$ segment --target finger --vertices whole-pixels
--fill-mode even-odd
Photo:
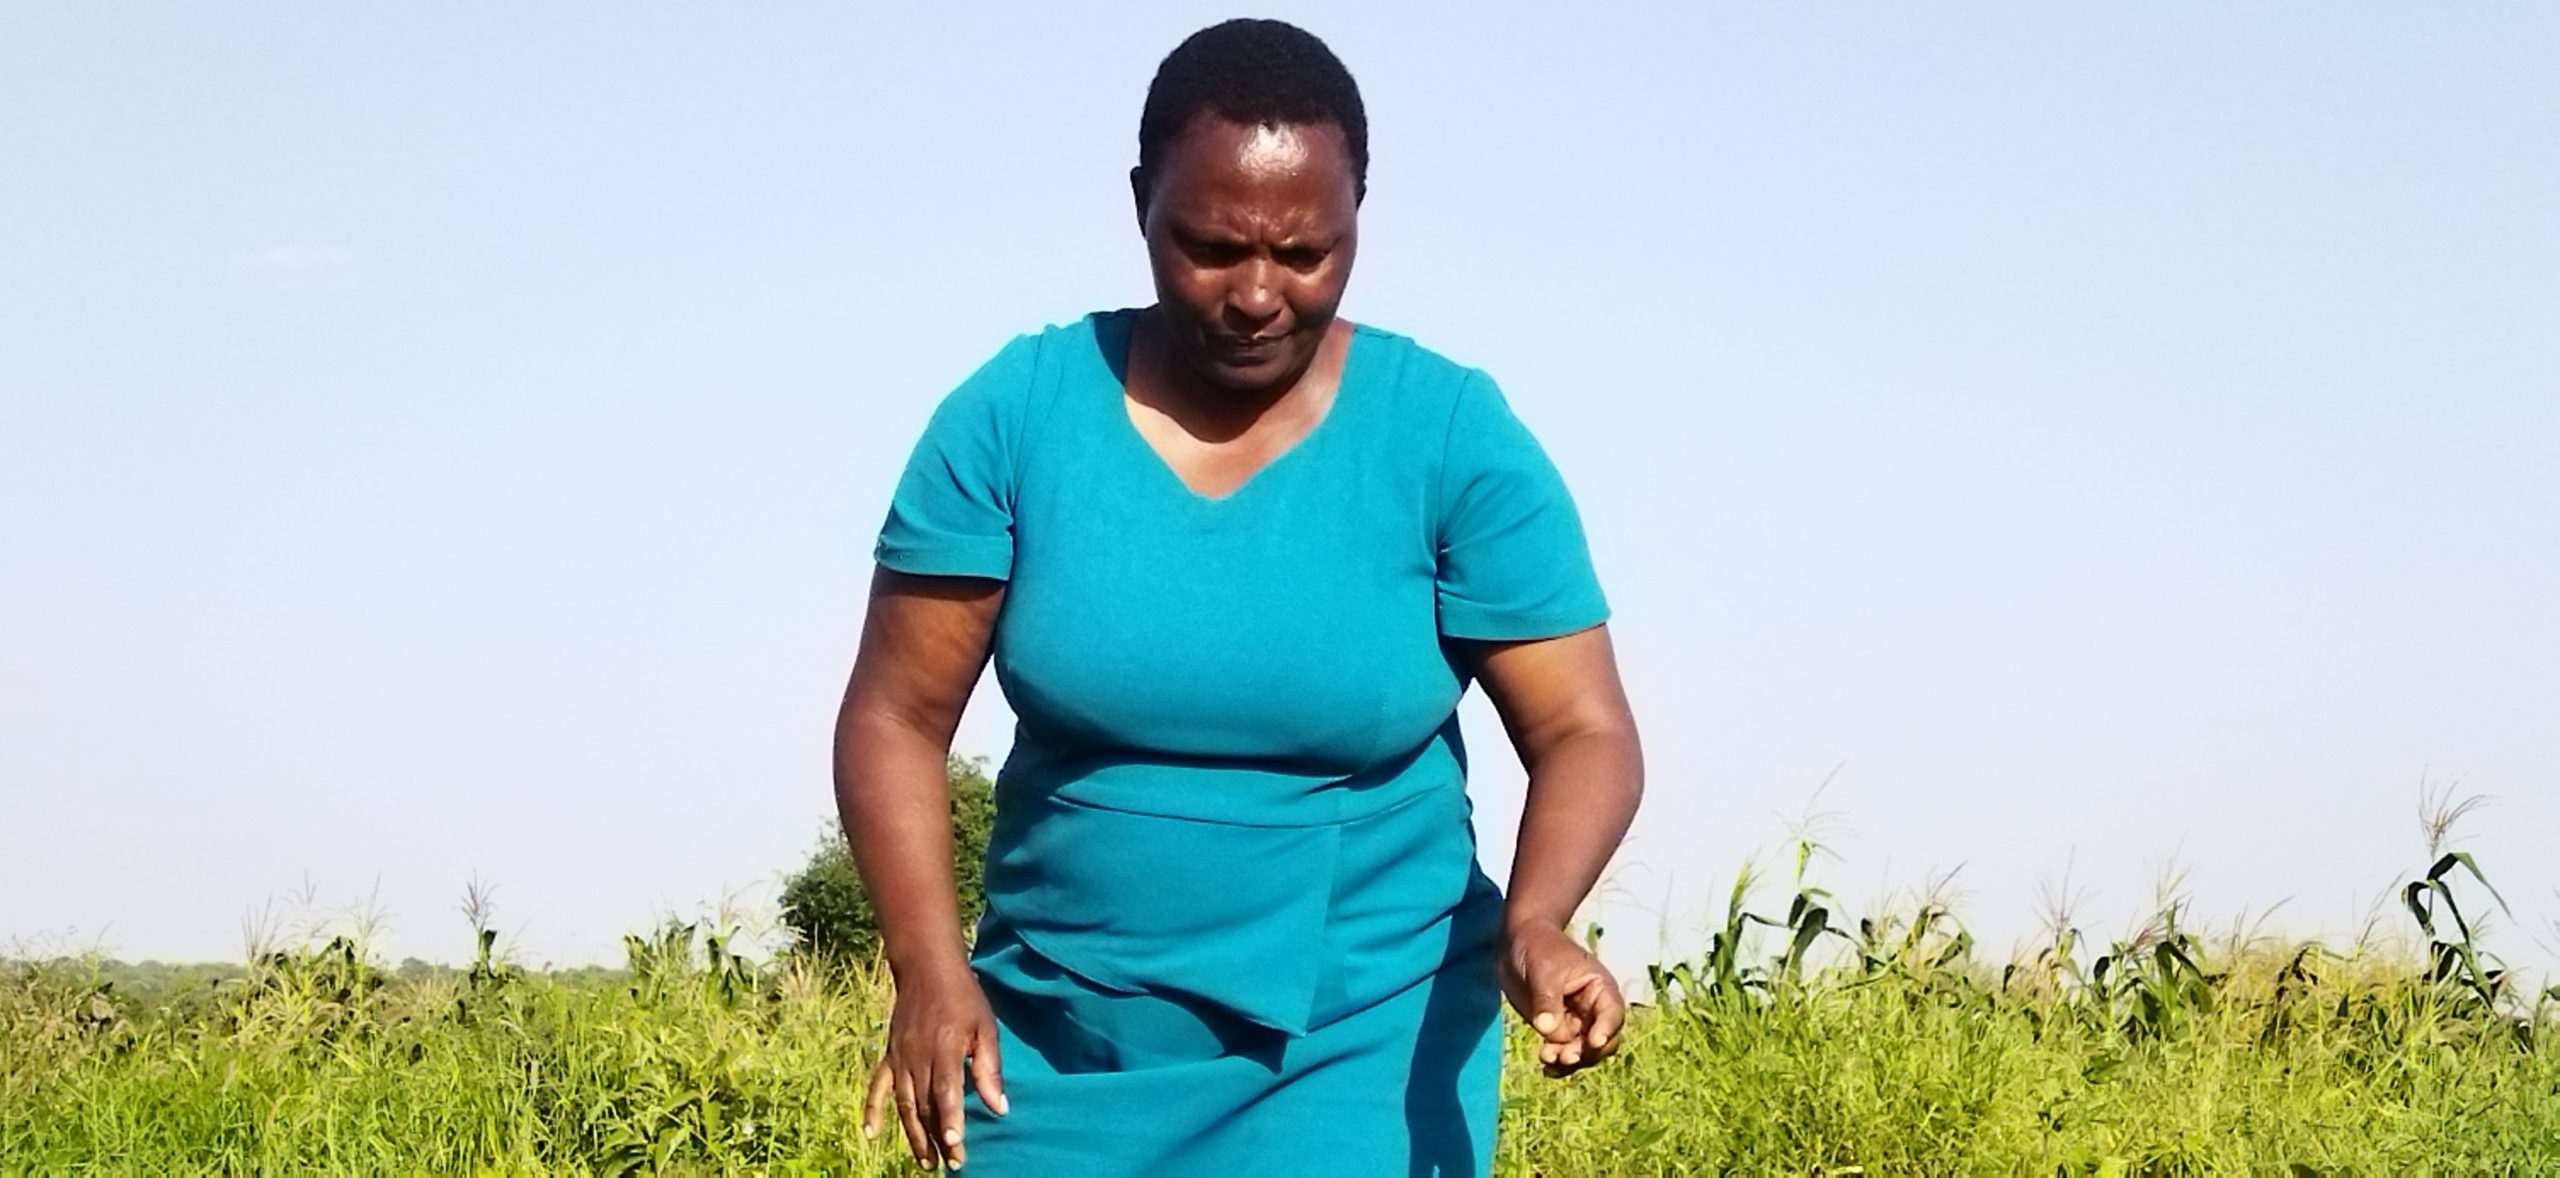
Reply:
[[[922,1122],[916,1085],[912,1074],[903,1068],[898,1071],[896,1086],[898,1110],[911,1151],[922,1168],[931,1169],[934,1165],[934,1151],[926,1129]]]
[[[960,1163],[960,1148],[965,1136],[965,1115],[963,1107],[963,1066],[956,1050],[939,1055],[934,1064],[930,1094],[937,1142],[942,1157],[954,1168]]]
[[[1555,1076],[1569,1075],[1587,1062],[1585,1053],[1578,1040],[1570,1042],[1546,1045],[1551,1058],[1547,1062],[1548,1074]]]
[[[1579,1024],[1570,1040],[1578,1045],[1589,1046],[1591,1034],[1597,1031],[1599,1018],[1613,1003],[1615,986],[1605,974],[1596,973],[1587,976],[1568,988],[1565,997],[1565,1008],[1572,1020]]]
[[[1564,1014],[1560,994],[1552,983],[1542,976],[1531,985],[1531,1024],[1539,1034],[1552,1040]]]
[[[862,1119],[862,1132],[867,1139],[876,1138],[882,1115],[886,1109],[891,1094],[893,1074],[885,1060],[876,1066],[871,1076]]]
[[[1577,1039],[1579,1023],[1570,1012],[1566,1012],[1550,1023],[1550,1029],[1542,1035],[1538,1046],[1541,1062],[1553,1062],[1558,1059],[1564,1046]]]
[[[1589,1046],[1603,1054],[1614,1050],[1625,1021],[1626,1008],[1622,993],[1613,985],[1600,988],[1594,999],[1587,1039]]]
[[[970,1071],[974,1085],[982,1101],[999,1116],[1006,1115],[1009,1110],[1002,1083],[998,1037],[992,1028],[982,1027],[970,1056]]]
[[[1593,987],[1607,984],[1606,974],[1587,972],[1574,977],[1562,986],[1558,1004],[1559,1017],[1549,1038],[1559,1044],[1580,1043],[1587,1033],[1594,1010],[1590,995]]]

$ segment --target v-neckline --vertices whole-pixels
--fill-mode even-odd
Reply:
[[[1113,379],[1109,384],[1115,396],[1114,413],[1121,431],[1144,454],[1158,472],[1187,498],[1208,508],[1231,505],[1274,470],[1309,448],[1341,413],[1345,396],[1353,385],[1354,363],[1366,350],[1360,346],[1362,330],[1356,322],[1349,327],[1334,394],[1317,420],[1298,438],[1260,464],[1241,481],[1221,495],[1208,495],[1193,487],[1145,434],[1130,413],[1127,380],[1140,308],[1117,313],[1116,338],[1103,340],[1099,351]]]

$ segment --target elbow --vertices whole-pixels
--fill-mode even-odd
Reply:
[[[1632,814],[1640,803],[1644,792],[1645,772],[1642,742],[1631,716],[1621,712],[1589,723],[1577,736],[1589,750],[1590,762],[1598,771],[1591,775],[1596,784],[1613,787],[1625,811]]]
[[[1555,734],[1521,751],[1533,782],[1543,776],[1556,775],[1574,780],[1576,792],[1590,791],[1613,796],[1630,815],[1640,803],[1644,790],[1644,759],[1639,736],[1631,720],[1616,717],[1598,720]]]
[[[1631,813],[1641,802],[1645,788],[1645,767],[1641,741],[1633,724],[1630,720],[1615,738],[1621,746],[1621,757],[1625,768],[1622,775],[1627,808]]]

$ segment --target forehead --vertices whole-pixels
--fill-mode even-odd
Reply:
[[[1171,145],[1157,181],[1157,200],[1187,206],[1250,199],[1333,206],[1336,196],[1346,207],[1356,205],[1356,189],[1348,143],[1340,128],[1329,122],[1242,124],[1207,112],[1195,116]]]
[[[1312,153],[1307,137],[1290,125],[1258,124],[1251,128],[1235,149],[1237,166],[1249,172],[1281,173],[1305,168]]]

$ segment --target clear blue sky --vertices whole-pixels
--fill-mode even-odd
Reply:
[[[1844,859],[1824,869],[1852,908],[1950,867],[1993,954],[2030,926],[2041,887],[2071,869],[2092,932],[2116,932],[2145,907],[2153,864],[2181,856],[2207,922],[2281,901],[2280,928],[2346,931],[2423,856],[2412,815],[2422,779],[2496,795],[2468,841],[2519,911],[2498,944],[2529,960],[2560,903],[2560,256],[2560,8],[2330,4],[1494,6],[1430,20],[1382,5],[1286,6],[1352,65],[1373,111],[1375,167],[1348,312],[1492,371],[1564,469],[1586,514],[1653,769],[1605,953],[1623,968],[1697,944],[1703,908],[1828,775]],[[622,932],[734,892],[753,904],[829,816],[827,745],[876,528],[899,463],[938,396],[1013,333],[1150,296],[1124,184],[1143,87],[1161,53],[1226,10],[1152,4],[968,18],[953,6],[127,6],[33,2],[0,17],[0,938],[170,959],[235,957],[243,914],[311,879],[325,908],[375,896],[386,954],[454,959],[470,947],[454,904],[473,875],[497,885],[498,923],[530,962],[612,959]],[[1521,778],[1487,712],[1471,704],[1485,859],[1505,872]],[[989,687],[962,730],[962,751],[1001,756],[1009,723]]]

